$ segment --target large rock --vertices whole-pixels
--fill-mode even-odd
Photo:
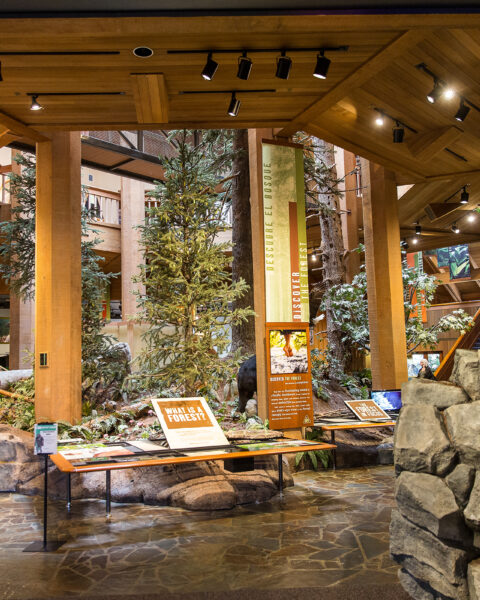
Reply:
[[[403,471],[397,479],[395,494],[398,508],[402,515],[414,523],[443,539],[471,545],[472,535],[464,523],[453,493],[447,486],[441,478],[426,473],[412,473]]]
[[[475,477],[475,470],[471,466],[461,463],[460,462],[455,468],[446,478],[446,482],[448,486],[452,491],[456,499],[458,505],[463,509],[467,504],[474,481]]]
[[[470,600],[480,600],[480,559],[471,562],[468,567],[468,587],[470,596]]]
[[[434,406],[420,405],[412,405],[403,407],[395,429],[394,450],[394,459],[397,470],[405,470],[415,472],[424,472],[443,476],[450,470],[455,459],[455,453],[444,430],[440,413]],[[451,407],[450,410],[458,407]]]
[[[426,405],[433,406],[440,410],[443,410],[451,406],[464,403],[469,402],[469,398],[463,389],[452,383],[425,379],[414,378],[406,382],[402,385],[402,406],[421,405]]]
[[[43,460],[34,456],[33,449],[33,437],[31,433],[16,429],[7,425],[0,425],[0,492],[14,492],[18,491],[19,486],[27,483],[39,475],[42,471],[43,467]]]
[[[474,485],[470,495],[469,501],[465,509],[464,514],[467,524],[476,529],[480,529],[480,471],[477,471],[476,473]]]
[[[402,586],[409,595],[416,600],[436,600],[437,596],[434,592],[430,591],[422,586],[416,579],[403,569],[399,569],[398,574],[399,581]]]
[[[470,556],[464,551],[446,544],[429,532],[418,527],[403,517],[398,511],[393,510],[390,528],[390,549],[393,559],[400,563],[415,579],[425,582],[437,593],[456,600],[468,600],[468,593],[466,577],[468,563]]]
[[[459,453],[462,462],[478,467],[480,464],[480,403],[475,403],[459,405],[450,407],[444,412],[445,420],[449,435],[453,443],[455,448]]]
[[[480,401],[480,379],[479,358],[478,351],[457,349],[455,352],[454,365],[450,379],[450,381],[462,387],[467,393],[473,401]]]

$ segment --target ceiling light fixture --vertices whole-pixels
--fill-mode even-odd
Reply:
[[[3,79],[1,71],[1,61],[0,63],[0,82],[4,80]]]
[[[442,94],[445,99],[450,100],[454,98],[456,94],[455,95],[455,91],[451,88],[447,87],[443,89]]]
[[[459,107],[455,115],[455,119],[460,122],[463,122],[467,116],[470,111],[470,107],[465,104],[465,99],[461,97]]]
[[[35,111],[42,110],[43,108],[37,101],[38,95],[33,95],[31,96],[32,100],[30,110]]]
[[[422,228],[420,224],[417,223],[415,227],[415,234],[418,236],[420,236],[422,232]]]
[[[411,239],[412,243],[416,245],[418,243],[418,239],[419,238],[415,237]]]
[[[286,56],[286,51],[282,50],[280,57],[277,57],[276,77],[285,80],[289,78],[289,76],[292,64],[292,61],[290,57]]]
[[[456,223],[454,223],[451,228],[453,233],[458,234],[460,233],[460,230]]]
[[[236,97],[236,93],[232,92],[230,103],[228,109],[228,115],[232,117],[236,117],[238,114],[241,103]]]
[[[209,81],[213,79],[218,67],[218,63],[212,59],[212,52],[209,52],[207,58],[205,65],[202,72],[202,76],[204,79]]]
[[[324,56],[325,50],[322,48],[317,56],[317,60],[313,76],[320,79],[326,79],[327,75],[331,62],[328,58]]]
[[[376,125],[381,127],[382,126],[384,125],[385,121],[383,114],[380,113],[379,116],[376,117],[375,122]]]
[[[317,256],[315,252],[314,251],[311,255],[311,258],[312,262],[316,262],[317,260]]]
[[[427,98],[428,102],[432,103],[432,104],[436,102],[442,93],[442,87],[437,79],[436,79],[432,90],[428,95],[427,93]]]
[[[466,189],[466,186],[464,186],[460,198],[460,203],[463,204],[467,204],[469,201],[469,194]]]
[[[152,49],[148,47],[137,47],[133,50],[133,54],[138,57],[142,58],[146,58],[151,57],[154,53]]]
[[[405,130],[403,126],[397,121],[395,127],[393,127],[393,143],[402,143],[404,138]]]
[[[252,63],[251,59],[247,55],[247,51],[243,51],[242,56],[238,60],[238,65],[237,78],[244,80],[248,80],[252,67]]]
[[[474,213],[472,213],[468,215],[467,220],[470,222],[474,222],[476,219],[476,214]]]

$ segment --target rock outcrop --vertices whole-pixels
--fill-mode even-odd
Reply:
[[[420,600],[480,600],[480,374],[478,352],[457,351],[451,382],[412,380],[402,386],[403,405],[395,432],[394,456],[397,478],[395,494],[397,509],[392,512],[390,549],[393,559],[400,564],[399,579],[403,587],[411,597]]]

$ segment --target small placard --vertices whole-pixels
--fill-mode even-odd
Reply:
[[[345,401],[345,403],[361,421],[382,420],[390,420],[390,418],[386,412],[378,406],[376,402],[370,399],[364,400]]]
[[[37,423],[34,427],[34,455],[56,454],[57,452],[58,424],[56,423]]]
[[[190,398],[170,398],[152,399],[152,403],[155,410],[168,443],[171,449],[217,446],[228,445],[229,443],[207,403],[204,398],[198,397]]]

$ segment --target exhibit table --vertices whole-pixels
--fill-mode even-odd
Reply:
[[[335,432],[341,430],[352,430],[370,428],[375,428],[394,427],[396,423],[394,420],[370,421],[361,421],[351,418],[327,418],[317,420],[314,424],[314,428],[322,429],[320,431],[330,432],[330,442],[334,447],[332,452],[333,458],[333,469],[336,469],[336,457]]]
[[[243,444],[197,448],[171,449],[158,446],[154,449],[155,443],[142,440],[112,444],[75,444],[59,446],[59,452],[50,458],[62,472],[67,473],[67,509],[71,508],[71,475],[75,473],[83,473],[105,471],[106,477],[106,512],[109,517],[111,510],[111,471],[130,468],[140,468],[163,465],[177,465],[205,461],[223,461],[225,469],[234,472],[249,471],[255,469],[254,458],[261,456],[278,456],[279,491],[282,491],[283,471],[282,455],[307,451],[335,449],[334,444],[313,442],[308,440],[281,439],[272,441],[253,443],[249,441]]]

